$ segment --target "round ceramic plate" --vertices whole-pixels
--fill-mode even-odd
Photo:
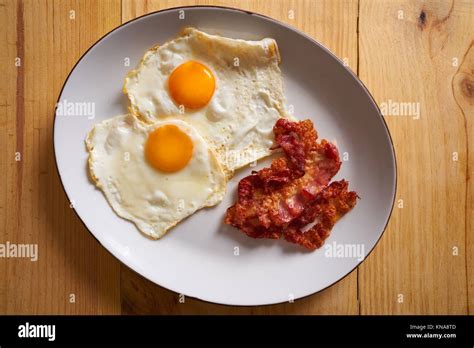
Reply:
[[[98,41],[79,61],[67,79],[59,98],[54,127],[54,142],[57,165],[65,191],[78,215],[97,240],[127,266],[159,285],[185,295],[216,303],[238,305],[258,305],[279,303],[313,294],[333,284],[351,272],[372,250],[384,231],[392,210],[396,188],[396,165],[393,147],[387,127],[373,99],[359,80],[327,49],[302,33],[270,18],[244,11],[215,7],[186,7],[166,10],[140,17],[117,28]],[[87,153],[84,142],[87,133],[97,122],[127,112],[128,101],[121,91],[126,72],[135,67],[148,48],[174,38],[184,26],[193,26],[204,31],[234,38],[248,39],[275,38],[282,57],[281,67],[288,104],[293,106],[295,117],[312,120],[320,136],[336,143],[344,160],[336,179],[348,179],[351,190],[357,191],[360,197],[355,208],[338,222],[323,247],[312,252],[280,240],[255,240],[222,223],[225,210],[236,200],[236,187],[239,180],[253,171],[269,164],[269,159],[259,162],[256,168],[243,168],[228,184],[228,191],[223,201],[213,208],[201,210],[179,224],[160,240],[153,241],[140,234],[134,224],[119,217],[112,210],[101,191],[92,184],[87,175]]]

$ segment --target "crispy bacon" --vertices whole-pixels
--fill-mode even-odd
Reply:
[[[280,118],[274,126],[276,148],[281,148],[285,156],[274,160],[270,167],[254,172],[240,181],[238,187],[238,200],[236,204],[228,208],[224,223],[234,226],[253,238],[283,239],[298,244],[308,249],[315,249],[320,247],[329,235],[332,228],[339,218],[356,205],[357,193],[348,191],[348,183],[343,180],[328,184],[340,168],[341,163],[337,149],[334,145],[324,140],[317,142],[317,133],[310,120],[295,122]]]

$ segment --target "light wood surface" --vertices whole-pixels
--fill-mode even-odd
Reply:
[[[348,0],[228,0],[212,1],[156,0],[143,1],[123,0],[68,1],[0,0],[0,53],[0,72],[6,82],[0,85],[0,145],[4,152],[0,159],[0,243],[38,243],[39,261],[0,258],[0,313],[5,314],[179,314],[183,313],[222,314],[404,314],[472,314],[474,303],[474,224],[472,171],[473,164],[474,70],[474,1]],[[178,295],[153,284],[118,262],[91,236],[70,207],[56,172],[52,142],[52,129],[55,103],[66,77],[78,59],[100,37],[122,23],[144,14],[165,8],[194,4],[237,7],[267,15],[293,26],[318,40],[347,62],[367,86],[378,103],[413,103],[420,106],[420,118],[389,115],[385,117],[392,135],[398,162],[398,181],[397,204],[386,232],[368,259],[342,281],[322,292],[293,303],[259,307],[235,307],[216,305],[186,298],[182,304]]]
[[[464,314],[468,309],[468,265],[472,272],[472,249],[466,250],[468,239],[474,231],[468,229],[468,215],[472,209],[472,193],[468,193],[468,168],[472,168],[472,107],[469,113],[466,103],[474,103],[474,81],[472,60],[469,68],[464,67],[463,71],[471,70],[471,75],[464,78],[471,87],[459,92],[460,78],[453,79],[463,65],[468,64],[465,58],[474,37],[474,1],[394,2],[362,1],[360,7],[359,75],[372,93],[379,104],[389,101],[420,103],[420,118],[401,116],[386,117],[394,141],[398,163],[398,187],[397,200],[403,200],[403,208],[395,208],[389,226],[379,246],[359,270],[359,284],[363,314],[400,313]],[[459,249],[458,255],[453,255],[454,247]],[[399,294],[403,295],[403,302],[399,303]]]

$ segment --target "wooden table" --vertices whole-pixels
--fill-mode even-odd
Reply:
[[[217,1],[155,0],[146,1],[116,0],[74,1],[0,0],[0,69],[3,82],[0,86],[0,174],[0,243],[38,243],[39,260],[0,258],[0,314],[124,314],[147,313],[174,314],[190,313],[327,314],[465,314],[474,313],[474,216],[472,171],[474,167],[474,0],[447,1],[375,0],[221,0]],[[411,103],[420,107],[420,118],[390,115],[385,117],[393,137],[398,163],[398,184],[397,201],[388,228],[376,248],[364,263],[343,280],[324,291],[293,303],[259,307],[235,307],[216,305],[186,298],[181,304],[178,295],[153,284],[121,264],[92,237],[70,207],[57,175],[53,151],[52,132],[55,103],[66,77],[78,59],[98,38],[123,23],[143,14],[165,8],[193,4],[211,4],[243,8],[270,16],[295,27],[321,42],[347,63],[366,85],[380,105]]]

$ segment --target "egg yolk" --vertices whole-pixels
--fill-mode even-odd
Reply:
[[[189,61],[178,66],[171,74],[169,78],[168,85],[171,96],[176,103],[190,109],[197,109],[203,107],[210,101],[215,89],[215,79],[210,69],[202,64],[195,61]]]
[[[185,167],[191,159],[193,151],[193,143],[189,136],[174,125],[166,125],[158,128],[149,134],[145,147],[145,155],[147,160],[154,168],[164,172],[175,172]]]

